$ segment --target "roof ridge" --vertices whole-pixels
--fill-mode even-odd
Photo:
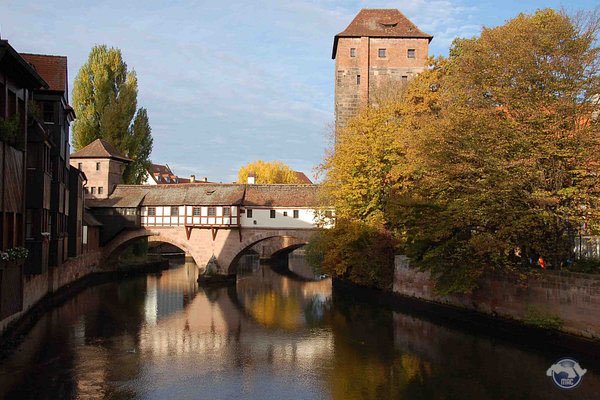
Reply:
[[[39,53],[20,52],[19,53],[19,54],[24,55],[41,56],[46,57],[50,57],[63,58],[68,59],[68,56],[64,55],[45,54]]]

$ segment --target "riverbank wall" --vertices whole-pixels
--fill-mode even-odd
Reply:
[[[503,276],[489,277],[482,279],[479,286],[473,293],[468,295],[462,294],[440,295],[434,292],[434,282],[429,272],[423,272],[411,266],[405,256],[396,256],[393,290],[395,294],[400,296],[476,312],[491,316],[520,322],[529,325],[557,329],[563,332],[595,340],[600,339],[600,276],[596,275],[553,271],[534,271],[522,274],[519,280]]]
[[[0,335],[4,333],[6,329],[23,317],[33,307],[45,297],[54,292],[88,275],[99,272],[100,268],[99,266],[102,253],[98,251],[83,254],[77,257],[71,258],[59,267],[55,268],[49,268],[45,273],[34,275],[29,275],[24,278],[23,287],[23,303],[22,310],[0,321]]]
[[[45,311],[81,290],[96,284],[133,275],[157,272],[168,267],[169,263],[167,259],[161,259],[131,264],[128,269],[118,264],[110,265],[102,262],[102,251],[88,253],[69,259],[59,267],[50,269],[42,274],[25,277],[23,285],[23,305],[22,310],[0,321],[0,338],[11,338],[23,331]]]

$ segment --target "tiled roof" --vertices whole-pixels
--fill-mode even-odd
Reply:
[[[260,207],[318,207],[318,195],[319,185],[256,185],[234,184],[214,184],[210,183],[198,184],[191,183],[189,184],[147,186],[149,185],[118,185],[108,199],[86,200],[86,205],[93,208],[104,207],[137,207],[141,205],[146,206],[193,205],[240,205]]]
[[[425,38],[430,41],[434,37],[422,31],[397,9],[362,9],[344,31],[337,34],[334,39],[332,58],[335,60],[338,40],[341,37],[380,37],[403,38]]]
[[[143,200],[142,205],[148,206],[175,205],[241,205],[244,197],[244,185],[228,184],[191,184],[145,186],[149,189],[147,194]]]
[[[298,181],[302,184],[311,184],[313,183],[303,172],[299,171],[294,171],[294,175],[295,174]]]
[[[244,206],[273,207],[314,207],[318,206],[318,197],[319,185],[301,185],[271,184],[269,185],[247,185],[246,193],[244,201]]]
[[[33,67],[30,63],[29,63],[9,44],[7,40],[0,40],[0,71],[6,72],[21,84],[24,84],[25,87],[34,89],[41,88],[47,88],[48,84]]]
[[[151,186],[133,185],[117,185],[111,195],[106,199],[86,199],[85,202],[86,206],[93,208],[99,208],[106,207],[111,208],[115,207],[134,208],[139,206],[144,198],[148,193]]]
[[[65,91],[65,99],[68,95],[68,80],[67,57],[63,56],[33,54],[21,53],[21,55],[26,61],[30,63],[39,74],[48,84],[50,90],[61,91]]]
[[[70,155],[70,158],[74,159],[81,158],[110,158],[122,161],[128,162],[132,161],[132,160],[122,155],[113,145],[102,139],[97,139],[78,151]]]

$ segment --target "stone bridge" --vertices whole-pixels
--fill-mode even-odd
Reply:
[[[238,259],[244,251],[254,247],[262,258],[268,258],[283,251],[290,251],[307,243],[315,229],[295,229],[257,228],[235,229],[219,229],[213,241],[213,235],[210,229],[194,229],[188,239],[185,228],[181,226],[173,226],[157,227],[153,227],[134,229],[122,231],[103,247],[103,259],[108,260],[117,255],[135,240],[146,236],[150,242],[159,242],[171,244],[185,251],[186,255],[192,257],[200,269],[204,268],[212,255],[215,255],[220,269],[219,273],[228,275],[236,273],[235,269]]]

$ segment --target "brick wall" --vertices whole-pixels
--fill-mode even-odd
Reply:
[[[401,82],[404,75],[408,80],[425,69],[428,57],[428,39],[372,38],[367,37],[357,38],[345,38],[341,37],[338,42],[336,57],[335,88],[335,104],[336,124],[337,128],[345,126],[350,118],[355,115],[361,107],[374,100],[374,94],[395,83]],[[408,49],[415,49],[415,58],[407,58]],[[379,49],[385,49],[387,54],[384,58],[379,57]],[[351,48],[356,49],[355,57],[351,57]]]
[[[482,281],[479,288],[470,295],[453,295],[441,296],[434,293],[434,285],[429,273],[410,267],[405,257],[396,255],[393,291],[401,295],[449,305],[516,320],[525,320],[534,312],[549,316],[559,317],[563,322],[561,330],[570,333],[591,338],[600,338],[600,276],[594,275],[548,271],[541,271],[528,274],[523,281],[512,280],[506,277],[487,278]]]

